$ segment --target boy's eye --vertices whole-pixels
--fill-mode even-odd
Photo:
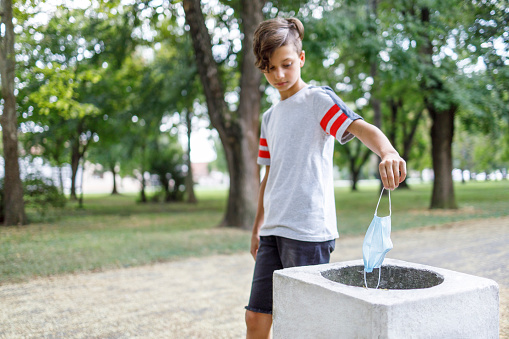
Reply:
[[[292,64],[291,63],[289,64],[283,65],[283,67],[287,68],[291,66]]]

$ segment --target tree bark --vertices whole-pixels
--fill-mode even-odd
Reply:
[[[140,200],[142,203],[146,203],[147,201],[145,190],[146,186],[146,180],[145,182],[144,172],[142,172],[141,175],[141,185],[140,196]]]
[[[140,176],[141,174],[140,183],[141,183],[140,198],[142,203],[146,203],[147,202],[146,191],[145,193],[146,187],[146,182],[144,174],[145,174],[145,152],[146,146],[144,142],[141,146],[141,159]]]
[[[261,94],[259,89],[261,74],[254,66],[254,57],[252,49],[253,35],[258,23],[263,20],[262,9],[265,0],[241,1],[241,12],[243,39],[239,105],[236,112],[229,111],[224,100],[224,91],[220,80],[218,66],[213,58],[211,40],[204,19],[199,0],[184,0],[183,4],[193,43],[197,65],[206,98],[211,123],[218,132],[225,151],[230,177],[230,183],[227,207],[224,218],[221,224],[225,226],[234,226],[248,229],[252,227],[257,205],[257,197],[259,186],[259,172],[256,162],[259,138],[259,119]]]
[[[14,94],[15,62],[14,39],[15,39],[13,21],[12,0],[2,0],[0,10],[1,22],[4,26],[5,31],[5,35],[0,38],[0,67],[2,90],[2,96],[4,100],[4,107],[1,121],[3,139],[5,171],[4,186],[4,202],[5,214],[4,225],[19,225],[26,224],[27,220],[24,206],[22,182],[20,178],[20,172],[18,158],[18,128],[16,106],[16,99]]]
[[[187,145],[187,164],[188,168],[185,185],[187,196],[187,203],[196,203],[197,201],[194,190],[194,183],[192,167],[191,156],[191,142],[192,124],[191,126],[192,120],[192,112],[188,110],[186,113],[186,123],[188,140]]]
[[[82,169],[81,176],[81,183],[80,187],[81,189],[79,201],[79,208],[83,208],[85,206],[83,205],[84,199],[84,181],[85,165],[86,161],[85,156],[84,152],[81,158],[82,165],[81,168]]]
[[[432,120],[431,134],[432,144],[432,155],[434,175],[434,180],[432,198],[430,206],[431,209],[456,209],[457,205],[455,199],[454,188],[452,176],[452,143],[454,131],[454,120],[456,107],[451,107],[448,111],[436,110],[433,106],[428,104],[428,110]]]
[[[70,196],[71,200],[78,200],[76,192],[76,179],[80,161],[83,157],[88,147],[88,138],[82,145],[81,138],[84,129],[82,120],[79,120],[77,126],[77,131],[75,137],[71,142],[71,185]],[[83,182],[81,184],[83,187]]]
[[[112,195],[117,195],[119,194],[117,189],[116,178],[117,173],[116,172],[115,168],[115,164],[114,162],[110,164],[110,169],[112,173],[113,177],[113,184]]]
[[[79,168],[79,164],[81,157],[79,150],[79,137],[77,141],[76,139],[72,144],[71,153],[71,180],[70,199],[73,200],[77,200],[76,187],[76,183],[77,173]]]
[[[58,167],[58,171],[59,183],[60,191],[63,195],[64,191],[64,187],[63,174],[62,165],[59,165]]]

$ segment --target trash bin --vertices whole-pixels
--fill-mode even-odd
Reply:
[[[495,281],[488,279],[439,268],[386,258],[382,267],[380,285],[378,289],[364,288],[363,261],[359,260],[322,265],[291,268],[275,271],[274,276],[273,333],[275,338],[443,338],[499,338],[499,288]],[[368,286],[376,286],[378,278],[377,268],[368,277]]]

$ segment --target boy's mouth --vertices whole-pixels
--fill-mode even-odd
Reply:
[[[275,86],[279,87],[283,86],[288,82],[280,82],[275,84],[277,85]]]

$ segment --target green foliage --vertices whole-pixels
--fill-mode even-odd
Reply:
[[[63,193],[56,186],[51,179],[44,178],[36,174],[28,175],[23,182],[24,186],[24,199],[26,207],[35,209],[40,215],[44,216],[45,214],[51,207],[56,208],[63,208],[66,204],[66,199]]]
[[[319,83],[331,86],[356,111],[372,122],[372,106],[374,98],[380,101],[382,113],[382,129],[400,153],[407,161],[409,168],[420,169],[431,166],[429,126],[425,102],[431,102],[436,109],[442,110],[452,106],[459,106],[458,116],[467,131],[489,133],[491,139],[501,144],[509,119],[508,61],[506,51],[509,44],[507,14],[502,2],[463,1],[445,2],[423,0],[410,2],[397,0],[377,2],[377,8],[369,7],[373,2],[353,0],[335,3],[334,10],[325,11],[319,20],[306,15],[301,17],[306,29],[304,48],[306,52],[306,64],[302,71],[305,81],[312,79]],[[346,161],[337,158],[348,156],[342,146],[336,156],[336,163],[346,165]],[[475,64],[480,60],[485,63],[485,68]],[[429,13],[429,22],[422,19]]]
[[[32,92],[29,96],[29,100],[36,103],[39,114],[48,116],[49,114],[57,115],[65,119],[75,119],[96,115],[100,112],[94,104],[79,101],[79,90],[84,86],[94,86],[101,78],[101,74],[93,69],[89,69],[78,73],[72,69],[61,67],[55,62],[51,68],[33,69],[36,77],[39,76],[44,82],[36,92]]]
[[[184,153],[180,145],[177,140],[176,136],[165,136],[162,139],[154,143],[150,149],[148,169],[151,173],[157,174],[164,194],[164,201],[168,202],[173,201],[182,201],[184,197],[184,192],[185,176],[186,172],[185,167]]]
[[[14,11],[17,22],[16,36],[18,104],[23,133],[20,138],[27,153],[36,152],[58,167],[68,161],[72,152],[87,153],[87,158],[108,168],[120,168],[122,175],[145,172],[152,166],[150,145],[160,140],[173,126],[164,131],[159,128],[169,120],[178,125],[177,116],[187,112],[197,113],[194,108],[204,102],[201,85],[198,79],[190,39],[183,25],[182,1],[134,1],[129,3],[115,0],[101,1],[88,9],[72,9],[65,5],[58,6],[46,25],[30,20],[41,10],[39,1],[16,1]],[[465,134],[462,139],[488,140],[477,145],[485,144],[484,151],[462,148],[464,156],[473,159],[489,158],[488,143],[498,144],[495,159],[469,162],[471,168],[506,166],[509,156],[506,145],[509,125],[509,71],[506,51],[509,43],[507,15],[503,1],[459,1],[447,2],[420,0],[410,2],[401,0],[377,1],[377,9],[365,7],[372,2],[361,0],[335,1],[299,1],[268,1],[263,10],[265,18],[294,15],[303,20],[306,30],[304,44],[306,63],[302,73],[304,80],[331,86],[356,111],[373,123],[372,100],[379,99],[382,112],[382,128],[413,169],[422,169],[431,165],[429,123],[424,107],[424,98],[429,96],[440,109],[452,104],[459,104],[458,116]],[[216,55],[226,93],[238,92],[242,61],[241,38],[240,1],[223,0],[216,7],[204,2],[202,8],[211,28],[214,51],[225,50]],[[354,144],[339,148],[335,163],[348,166],[346,147],[357,149]],[[213,166],[226,172],[222,148],[218,146],[218,159]],[[422,51],[431,40],[432,60],[423,60]],[[430,21],[427,25],[420,20],[425,8],[430,8]],[[378,72],[373,79],[371,67],[374,63]],[[233,99],[229,106],[234,111],[237,103]],[[484,67],[472,67],[481,59]],[[481,139],[479,132],[490,136]]]
[[[23,186],[25,207],[35,210],[39,217],[44,217],[51,208],[63,208],[66,204],[66,199],[64,195],[53,182],[51,179],[45,178],[39,173],[31,174],[26,177],[23,182]],[[4,219],[5,198],[4,193],[4,178],[0,178],[0,224]]]

